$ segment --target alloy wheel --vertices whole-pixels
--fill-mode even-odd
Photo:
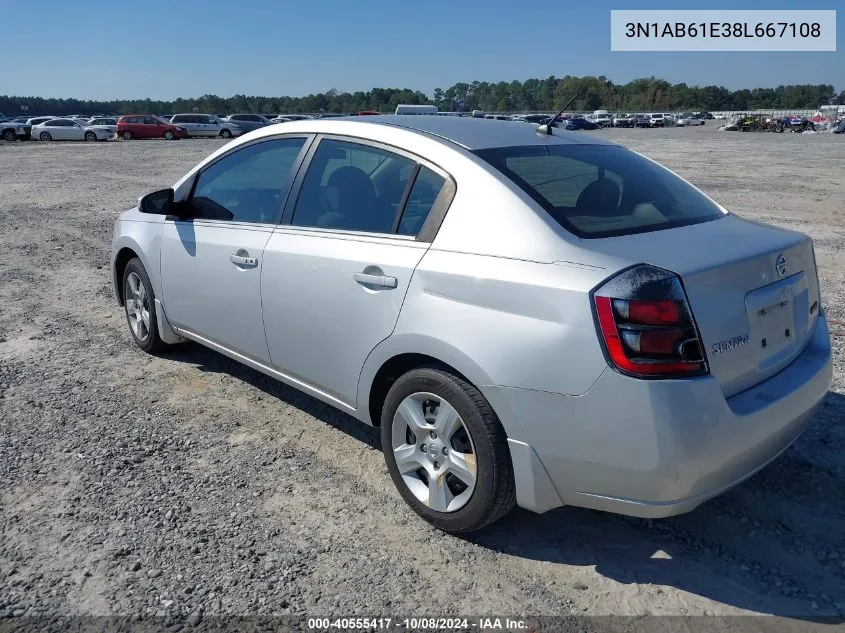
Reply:
[[[392,422],[392,449],[396,465],[408,490],[422,503],[433,510],[446,513],[455,512],[467,504],[476,488],[477,476],[476,454],[469,430],[454,407],[441,397],[431,393],[419,393],[410,394],[398,406]]]
[[[138,340],[142,342],[146,341],[150,334],[151,323],[149,298],[144,285],[137,273],[131,272],[127,277],[125,291],[125,308],[130,327]]]

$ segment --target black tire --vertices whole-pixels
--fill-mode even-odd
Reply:
[[[122,133],[122,137],[123,139],[128,141],[133,139],[133,134],[129,131],[127,130]]]
[[[164,132],[163,137],[166,140],[172,140],[174,139],[174,135],[172,131],[168,130]]]
[[[220,132],[220,137],[227,139],[232,138],[232,134],[230,130],[226,129],[222,129]]]
[[[52,141],[52,136],[47,132],[41,132],[39,136],[40,140],[43,141]]]
[[[451,533],[465,533],[478,530],[500,519],[515,506],[516,498],[513,470],[505,432],[495,413],[485,398],[473,385],[441,369],[428,367],[411,370],[396,380],[387,394],[381,417],[381,433],[384,456],[391,478],[404,500],[418,515],[439,529]],[[397,466],[392,448],[392,429],[396,410],[407,396],[420,392],[431,393],[448,402],[460,415],[469,434],[474,450],[477,468],[475,490],[464,506],[452,512],[438,512],[427,507],[408,489]]]
[[[3,138],[5,141],[12,142],[18,138],[14,129],[7,129],[3,131]]]
[[[96,133],[92,132],[88,131],[90,132],[86,132],[84,136],[85,140],[90,142],[98,140],[97,139],[97,137]]]
[[[143,265],[139,258],[133,258],[127,264],[124,270],[122,284],[124,303],[124,311],[131,336],[140,349],[150,354],[160,353],[167,345],[159,338],[154,300],[155,296],[149,278]],[[131,295],[129,280],[132,274],[137,275],[143,287],[148,301],[146,306],[149,316],[149,327],[146,337],[139,337],[133,329],[129,311],[129,304],[127,300]]]

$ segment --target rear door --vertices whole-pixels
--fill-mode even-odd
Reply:
[[[154,117],[148,116],[143,117],[143,123],[142,127],[143,131],[143,138],[158,138],[163,136],[165,126],[159,120]]]
[[[218,135],[219,131],[219,127],[214,119],[207,115],[197,115],[198,119],[198,127],[201,128],[203,136],[214,137]]]
[[[282,225],[276,229],[265,250],[262,292],[265,326],[272,364],[280,371],[348,405],[355,406],[358,380],[365,359],[375,346],[393,332],[413,271],[428,248],[428,242],[417,238],[432,208],[443,208],[453,191],[445,174],[432,165],[421,166],[416,157],[380,145],[334,137],[321,138],[300,185],[296,201],[292,196]]]
[[[164,224],[161,251],[161,268],[164,306],[169,322],[194,337],[259,362],[268,363],[269,357],[263,324],[260,284],[264,263],[264,248],[278,221],[289,190],[293,172],[301,158],[308,136],[270,138],[237,148],[203,169],[198,176],[188,202],[193,219],[183,220],[169,217]]]

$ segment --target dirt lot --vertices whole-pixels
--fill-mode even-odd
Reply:
[[[136,614],[198,619],[220,614],[306,613],[311,614],[731,614],[753,612],[807,618],[845,613],[845,336],[835,336],[835,383],[814,425],[781,459],[753,479],[685,516],[651,522],[567,507],[541,516],[518,510],[497,525],[469,538],[450,537],[426,526],[402,502],[385,471],[377,433],[314,400],[201,347],[188,343],[166,358],[147,357],[132,345],[123,314],[111,297],[108,257],[113,220],[141,194],[170,184],[221,143],[211,140],[77,144],[0,144],[0,609],[0,618],[25,615]],[[670,166],[740,215],[804,231],[815,239],[824,302],[830,318],[845,321],[845,223],[842,218],[845,138],[823,135],[717,133],[712,125],[696,129],[597,131]]]

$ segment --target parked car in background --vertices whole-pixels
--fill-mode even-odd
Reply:
[[[542,114],[536,113],[531,113],[522,115],[521,114],[521,118],[531,123],[539,124],[545,124],[551,117],[551,115]]]
[[[573,117],[575,118],[559,119],[553,124],[553,127],[558,127],[562,129],[570,131],[585,130],[594,130],[599,129],[599,126],[593,121],[580,117]]]
[[[665,127],[666,123],[665,114],[661,113],[650,113],[649,115],[650,127]]]
[[[44,141],[68,141],[72,140],[83,141],[94,141],[111,139],[114,133],[108,127],[100,126],[84,126],[72,119],[66,118],[59,118],[49,120],[33,127],[31,131],[32,138]]]
[[[254,114],[235,114],[227,116],[224,120],[225,121],[238,126],[244,133],[252,131],[271,124],[269,120],[262,115]]]
[[[0,114],[0,137],[6,141],[25,140],[29,140],[31,131],[31,125],[6,118],[4,115]]]
[[[651,117],[647,114],[639,113],[634,115],[634,128],[647,128],[651,127]]]
[[[675,125],[680,127],[684,127],[697,126],[704,125],[704,121],[700,119],[689,113],[682,113],[675,118]]]
[[[117,135],[125,140],[163,138],[167,140],[182,139],[186,133],[184,128],[172,124],[152,115],[124,115],[119,118],[117,124]]]
[[[710,120],[714,119],[714,116],[709,112],[703,111],[705,112],[697,112],[693,113],[693,116],[701,120]]]
[[[627,114],[619,113],[614,116],[611,123],[613,127],[617,127],[626,128],[633,127],[635,122],[635,115],[631,114]]]
[[[608,112],[604,110],[597,110],[590,116],[586,118],[590,120],[600,127],[606,127],[611,126],[612,122],[612,118]]]
[[[538,512],[571,505],[654,519],[687,512],[760,471],[801,435],[828,394],[833,372],[830,337],[821,298],[812,240],[804,234],[738,218],[675,173],[636,153],[590,135],[542,134],[528,126],[434,116],[388,116],[365,120],[313,120],[270,126],[211,154],[169,188],[148,194],[117,219],[110,266],[115,294],[135,345],[149,354],[189,338],[379,428],[388,472],[403,499],[423,518],[446,532],[468,532],[493,523],[516,505]],[[378,469],[364,469],[350,476],[377,478],[351,487],[383,493]],[[142,399],[131,404],[142,417],[153,403]],[[790,469],[768,473],[773,487]]]
[[[26,124],[32,127],[53,119],[60,118],[56,116],[41,116],[37,117],[33,117],[26,120]]]
[[[171,117],[170,123],[184,129],[186,137],[215,137],[230,138],[241,135],[244,131],[237,125],[228,121],[222,120],[214,115],[188,113],[190,114],[176,114]]]
[[[109,117],[95,117],[88,120],[84,125],[90,126],[94,126],[106,128],[110,130],[112,134],[116,134],[117,130],[117,119]]]

